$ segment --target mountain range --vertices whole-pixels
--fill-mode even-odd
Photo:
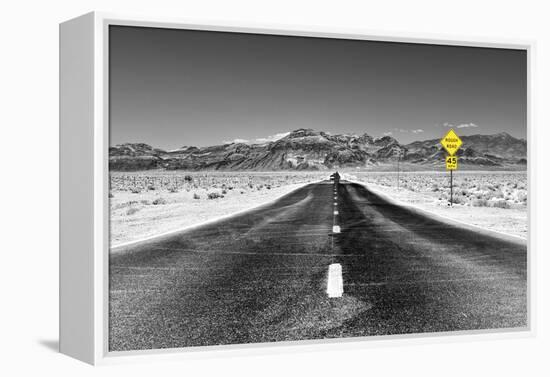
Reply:
[[[400,154],[404,166],[426,170],[439,168],[443,166],[446,153],[442,148],[438,139],[418,141],[402,145],[393,136],[373,137],[366,134],[361,135],[349,134],[334,135],[321,131],[310,129],[298,129],[277,140],[256,144],[235,142],[205,147],[184,146],[176,150],[167,151],[142,143],[127,143],[109,147],[109,168],[114,171],[131,171],[153,169],[180,170],[247,170],[264,171],[287,170],[323,170],[343,168],[375,169],[394,164]],[[459,158],[459,167],[474,170],[495,169],[508,170],[506,169],[521,170],[527,167],[527,143],[525,139],[518,139],[504,132],[499,134],[462,136],[463,144],[457,154]]]

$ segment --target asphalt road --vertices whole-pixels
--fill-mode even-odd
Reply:
[[[326,181],[305,186],[266,206],[213,224],[118,249],[110,255],[109,347],[111,351],[229,344],[377,335],[523,327],[527,326],[527,249],[525,244],[491,236],[438,221],[417,212],[390,203],[358,184],[342,181],[337,186],[336,201],[333,183]],[[332,263],[341,263],[344,288],[343,297],[329,298],[326,291],[328,266]],[[341,233],[332,234],[334,224],[340,225]]]

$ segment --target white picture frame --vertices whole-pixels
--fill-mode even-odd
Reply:
[[[389,33],[372,31],[319,28],[302,26],[296,28],[278,25],[264,25],[225,23],[216,25],[191,23],[181,20],[93,12],[60,24],[60,352],[91,364],[103,364],[160,359],[165,359],[291,352],[298,350],[346,349],[350,347],[375,347],[396,342],[408,343],[439,342],[533,336],[535,332],[533,292],[535,254],[532,223],[534,206],[531,199],[528,204],[529,217],[528,260],[528,327],[523,329],[455,332],[411,335],[399,335],[242,345],[215,346],[139,351],[109,352],[107,347],[108,325],[108,220],[109,216],[108,199],[108,26],[120,25],[200,30],[367,40],[497,48],[523,49],[527,52],[528,71],[527,116],[528,162],[528,183],[529,197],[533,198],[534,147],[534,131],[532,123],[531,76],[534,45],[532,41],[491,40],[483,38],[459,38],[409,33]]]

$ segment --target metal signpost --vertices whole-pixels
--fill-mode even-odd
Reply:
[[[399,190],[400,180],[400,159],[404,157],[404,153],[403,150],[399,149],[397,151],[397,190]]]
[[[454,155],[459,149],[463,142],[458,136],[452,128],[441,140],[440,142],[443,147],[448,153],[449,155],[445,158],[446,168],[450,173],[450,204],[452,207],[453,201],[453,170],[458,170],[458,157]]]
[[[400,159],[400,155],[398,152],[397,161],[397,190],[399,190],[399,180],[400,182],[399,173],[399,165]]]

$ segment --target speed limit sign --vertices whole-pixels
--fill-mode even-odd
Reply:
[[[449,170],[457,170],[458,166],[458,158],[455,156],[447,156],[446,159],[446,169]]]

